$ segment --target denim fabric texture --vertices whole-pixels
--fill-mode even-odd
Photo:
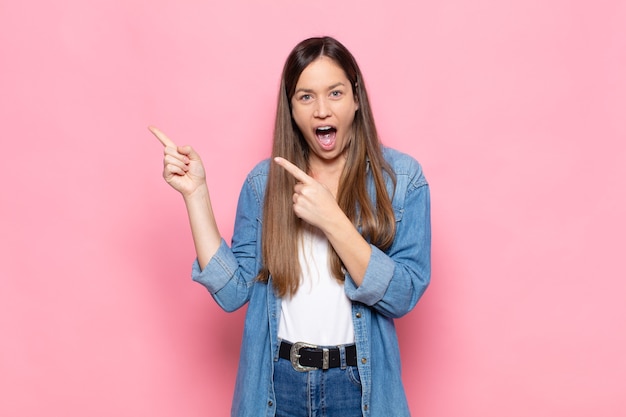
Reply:
[[[372,254],[362,283],[358,288],[348,273],[345,278],[345,291],[351,302],[361,388],[361,410],[364,417],[404,417],[410,415],[401,377],[400,355],[394,320],[406,314],[413,309],[430,282],[431,229],[430,222],[430,197],[429,188],[419,163],[409,156],[390,148],[384,148],[383,153],[396,175],[396,188],[388,178],[387,185],[396,217],[396,235],[393,245],[384,252],[372,245]],[[192,268],[192,278],[206,287],[218,304],[226,311],[234,311],[248,303],[243,333],[240,357],[231,414],[236,417],[275,416],[277,400],[273,377],[278,360],[279,340],[277,336],[281,301],[274,293],[271,277],[267,284],[254,280],[261,266],[261,250],[262,208],[270,161],[266,160],[257,165],[248,175],[240,193],[231,247],[224,241],[205,269],[201,270],[196,259]],[[374,195],[373,181],[369,178],[370,194]]]
[[[291,362],[285,359],[279,359],[274,365],[274,384],[276,395],[276,417],[361,417],[361,386],[357,367],[339,367],[326,370],[314,370],[306,372],[299,372],[293,369]]]

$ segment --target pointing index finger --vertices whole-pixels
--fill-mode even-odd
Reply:
[[[153,126],[149,126],[148,128],[161,143],[166,147],[170,147],[177,148],[177,145],[170,139],[161,131],[157,128]]]
[[[307,182],[312,178],[303,171],[295,165],[289,161],[281,157],[277,157],[273,159],[277,164],[281,166],[297,180],[303,183]]]

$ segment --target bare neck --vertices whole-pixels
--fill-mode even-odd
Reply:
[[[328,188],[336,198],[337,195],[339,183],[346,161],[344,157],[342,156],[331,161],[327,160],[314,159],[309,161],[309,175]]]

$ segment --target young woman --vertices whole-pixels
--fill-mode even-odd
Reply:
[[[222,239],[215,222],[201,158],[190,146],[178,147],[156,128],[149,128],[165,146],[163,178],[182,195],[187,208],[197,256],[192,273],[192,278],[205,286],[222,309],[233,311],[248,303],[232,412],[232,416],[367,416],[380,417],[410,415],[401,379],[399,348],[393,319],[408,313],[420,298],[430,281],[430,191],[419,164],[412,157],[380,145],[361,72],[350,52],[334,38],[310,38],[297,45],[286,60],[281,79],[271,160],[262,161],[249,174],[241,190],[231,247]]]

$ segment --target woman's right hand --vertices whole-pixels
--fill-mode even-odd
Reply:
[[[199,189],[206,186],[206,174],[200,156],[195,152],[191,146],[178,146],[156,127],[150,126],[149,129],[164,146],[164,165],[163,176],[166,182],[185,197],[189,197]]]

